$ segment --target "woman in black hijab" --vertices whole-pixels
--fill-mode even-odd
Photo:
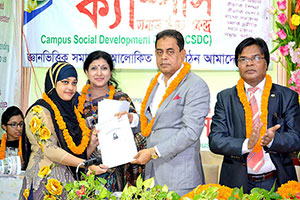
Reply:
[[[56,62],[47,72],[45,82],[45,93],[43,93],[43,99],[40,99],[28,109],[25,119],[25,125],[22,136],[23,146],[23,154],[26,170],[20,195],[20,199],[44,199],[45,193],[49,193],[49,188],[52,188],[50,194],[53,195],[61,195],[62,199],[66,199],[66,192],[57,182],[53,181],[47,187],[48,181],[52,178],[60,182],[66,183],[74,180],[76,167],[86,159],[95,149],[98,144],[97,138],[92,134],[90,139],[90,129],[88,129],[83,118],[74,106],[77,93],[77,73],[74,67],[68,63],[64,62]],[[98,174],[103,173],[107,171],[107,167],[102,165],[100,166],[93,165],[88,168]]]

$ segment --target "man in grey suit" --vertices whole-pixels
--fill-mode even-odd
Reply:
[[[190,71],[190,64],[184,62],[186,52],[184,48],[184,39],[181,33],[175,30],[165,30],[157,34],[156,38],[155,47],[156,63],[160,72],[153,78],[148,88],[144,99],[141,106],[141,127],[142,133],[147,139],[147,148],[138,152],[133,163],[140,164],[146,164],[145,174],[146,178],[154,177],[156,184],[162,185],[166,184],[170,190],[177,192],[181,196],[187,193],[200,184],[204,184],[204,178],[200,154],[200,142],[199,138],[203,128],[206,117],[209,111],[209,107],[210,95],[208,87],[202,79]]]

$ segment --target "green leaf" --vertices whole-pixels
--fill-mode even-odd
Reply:
[[[154,178],[152,176],[152,178],[145,180],[143,184],[146,190],[148,188],[153,188],[155,184]]]
[[[117,200],[115,196],[113,196],[109,198],[112,200]]]
[[[269,194],[269,192],[265,190],[262,190],[264,197],[266,200],[271,200]]]
[[[270,53],[271,54],[275,52],[280,46],[281,45],[277,45]]]
[[[276,184],[276,180],[275,180],[271,189],[269,193],[269,195],[273,193],[274,193],[275,188]]]
[[[194,196],[193,200],[198,200],[203,199],[203,194],[199,193],[201,194],[194,195]]]
[[[123,196],[123,194],[127,194],[128,188],[128,183],[127,183],[124,188],[122,194]]]
[[[239,188],[235,187],[234,189],[233,187],[232,194],[230,195],[234,196],[238,194],[240,190]]]
[[[275,193],[270,194],[270,198],[273,199],[284,199],[280,196],[282,195],[278,195],[280,194],[273,192]]]
[[[242,198],[244,194],[243,191],[243,187],[242,185],[239,191],[239,195],[237,195],[241,198]]]
[[[252,189],[251,188],[250,194],[257,193],[262,193],[260,192],[261,188],[256,187]]]
[[[179,200],[181,198],[179,194],[173,191],[168,193],[171,193],[172,198],[168,198],[174,200]]]
[[[187,197],[183,197],[183,199],[181,200],[191,200],[191,199]],[[194,197],[194,199],[195,199],[195,198]]]
[[[101,184],[105,185],[107,182],[107,180],[99,177],[96,177],[96,178]]]
[[[142,187],[143,183],[143,181],[141,175],[139,175],[136,182],[136,186],[138,187]]]
[[[286,33],[285,27],[280,23],[276,21],[275,24],[276,24],[278,28],[283,29]]]
[[[98,196],[100,199],[104,199],[107,195],[107,190],[101,190],[101,191],[98,195]]]
[[[133,194],[137,192],[138,191],[136,187],[132,186],[131,186],[128,188],[129,194]]]
[[[164,185],[162,188],[162,192],[168,192],[168,188],[167,185]]]
[[[166,199],[167,195],[167,192],[161,192],[163,193],[159,193],[156,197],[159,199]]]

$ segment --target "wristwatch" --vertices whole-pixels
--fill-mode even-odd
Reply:
[[[154,147],[152,147],[151,149],[150,147],[151,159],[157,159],[158,157],[158,156],[156,152]]]

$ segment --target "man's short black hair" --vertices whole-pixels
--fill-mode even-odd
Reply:
[[[270,56],[267,44],[266,43],[263,39],[259,38],[258,38],[249,37],[245,39],[236,47],[235,52],[235,63],[237,67],[238,65],[238,60],[239,56],[245,47],[253,45],[256,45],[260,47],[262,55],[263,53],[265,59],[268,67],[270,59]]]
[[[171,37],[177,40],[177,44],[180,50],[180,51],[184,49],[184,38],[182,34],[178,31],[173,29],[167,29],[165,30],[164,30],[160,32],[156,35],[155,48],[157,47],[157,41],[162,38],[167,37]]]

